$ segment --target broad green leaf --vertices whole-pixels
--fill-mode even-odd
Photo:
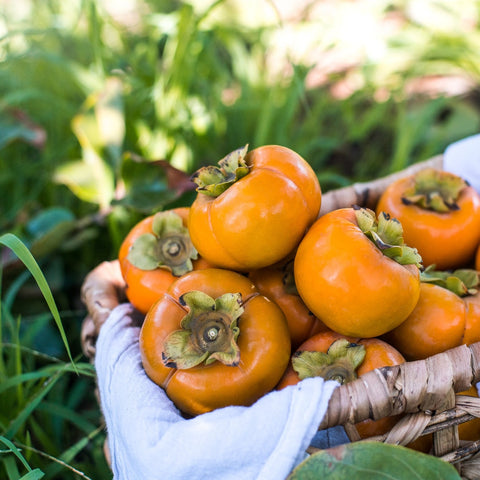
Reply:
[[[354,442],[318,452],[313,454],[298,466],[294,470],[287,480],[379,480],[461,480],[459,474],[452,465],[437,458],[405,447],[377,442],[366,442]]]
[[[86,202],[97,204],[103,207],[108,207],[113,196],[114,188],[114,177],[111,168],[103,162],[93,150],[83,152],[91,158],[96,156],[98,161],[87,162],[80,160],[76,160],[65,163],[57,168],[54,177],[55,181],[66,185],[77,197]]]

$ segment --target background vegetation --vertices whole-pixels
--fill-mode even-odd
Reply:
[[[215,163],[231,150],[248,143],[251,148],[273,142],[297,150],[316,170],[324,192],[357,181],[373,179],[442,152],[448,144],[479,131],[480,117],[480,6],[477,0],[339,0],[216,0],[116,0],[5,0],[0,3],[0,239],[1,246],[0,371],[0,477],[9,478],[110,479],[102,449],[104,429],[94,394],[94,371],[81,352],[79,334],[85,309],[78,296],[84,276],[101,261],[114,259],[123,236],[136,221],[153,211],[191,203],[193,195],[188,178],[200,165]]]

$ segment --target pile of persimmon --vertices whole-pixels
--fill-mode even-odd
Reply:
[[[478,293],[480,258],[480,195],[461,178],[439,170],[427,169],[389,184],[374,210],[352,205],[319,215],[323,195],[317,176],[307,161],[290,148],[270,144],[249,151],[247,146],[232,152],[215,165],[202,167],[191,176],[198,189],[193,203],[187,207],[158,212],[134,226],[120,248],[119,259],[129,301],[146,316],[139,336],[142,361],[147,375],[163,389],[184,415],[196,415],[229,405],[249,405],[273,389],[285,388],[310,375],[345,383],[372,369],[423,358],[456,346],[480,341],[480,297]],[[365,422],[356,426],[363,437],[385,432],[396,418],[378,422]]]

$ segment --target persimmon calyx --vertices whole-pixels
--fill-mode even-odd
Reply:
[[[164,268],[169,270],[176,276],[180,276],[194,269],[191,261],[198,258],[198,253],[192,244],[188,230],[183,224],[182,218],[173,211],[166,211],[155,214],[152,224],[152,232],[140,235],[133,243],[128,253],[127,258],[133,265],[142,270],[154,270],[158,268]]]
[[[414,178],[414,184],[411,189],[405,191],[402,197],[402,202],[407,205],[413,204],[421,208],[434,211],[440,213],[445,213],[460,209],[457,202],[460,193],[468,184],[460,177],[450,172],[440,170],[432,168],[428,168],[418,172]]]
[[[364,346],[350,342],[346,339],[338,339],[333,342],[328,349],[327,353],[314,351],[297,351],[292,357],[292,364],[293,368],[298,375],[300,379],[319,376],[327,380],[335,380],[342,384],[347,383],[357,378],[356,370],[362,363],[365,357],[366,351]]]
[[[441,271],[435,270],[435,265],[429,265],[425,270],[420,273],[420,279],[422,282],[434,284],[447,289],[459,296],[462,297],[476,294],[480,284],[480,276],[478,271],[471,269],[458,269],[451,272],[447,271]]]
[[[191,176],[191,180],[198,185],[196,191],[213,197],[217,197],[226,190],[233,184],[248,174],[250,170],[245,158],[248,150],[248,145],[235,150],[227,155],[218,162],[218,167],[213,165],[203,167],[198,170]]]
[[[381,212],[377,217],[374,211],[356,206],[354,207],[357,223],[362,232],[381,250],[383,254],[400,264],[405,265],[412,264],[420,268],[422,267],[422,258],[416,249],[408,246],[404,244],[403,235],[403,228],[400,222],[395,218],[391,218],[386,212]]]
[[[162,356],[165,366],[180,369],[189,369],[204,362],[207,366],[217,360],[228,366],[237,366],[240,360],[240,350],[236,342],[240,332],[237,321],[244,311],[241,293],[227,293],[215,299],[200,291],[190,291],[180,297],[180,303],[187,306],[189,310],[181,322],[181,328],[169,334],[164,342]]]

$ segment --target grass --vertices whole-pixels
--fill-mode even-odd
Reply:
[[[288,17],[288,2],[223,0],[217,1],[134,0],[117,3],[117,11],[108,10],[109,2],[89,0],[21,0],[0,4],[0,233],[3,247],[1,252],[0,407],[0,471],[4,478],[110,478],[101,447],[104,439],[103,421],[94,396],[94,372],[81,353],[79,333],[85,310],[78,296],[85,275],[102,260],[114,259],[124,235],[137,220],[154,211],[191,203],[192,192],[170,179],[171,166],[186,178],[201,165],[215,163],[227,153],[243,145],[284,144],[308,159],[318,176],[324,191],[384,175],[442,152],[448,144],[480,130],[479,2],[474,0],[409,2],[405,0],[363,2],[302,1]],[[118,15],[130,5],[129,15]]]

